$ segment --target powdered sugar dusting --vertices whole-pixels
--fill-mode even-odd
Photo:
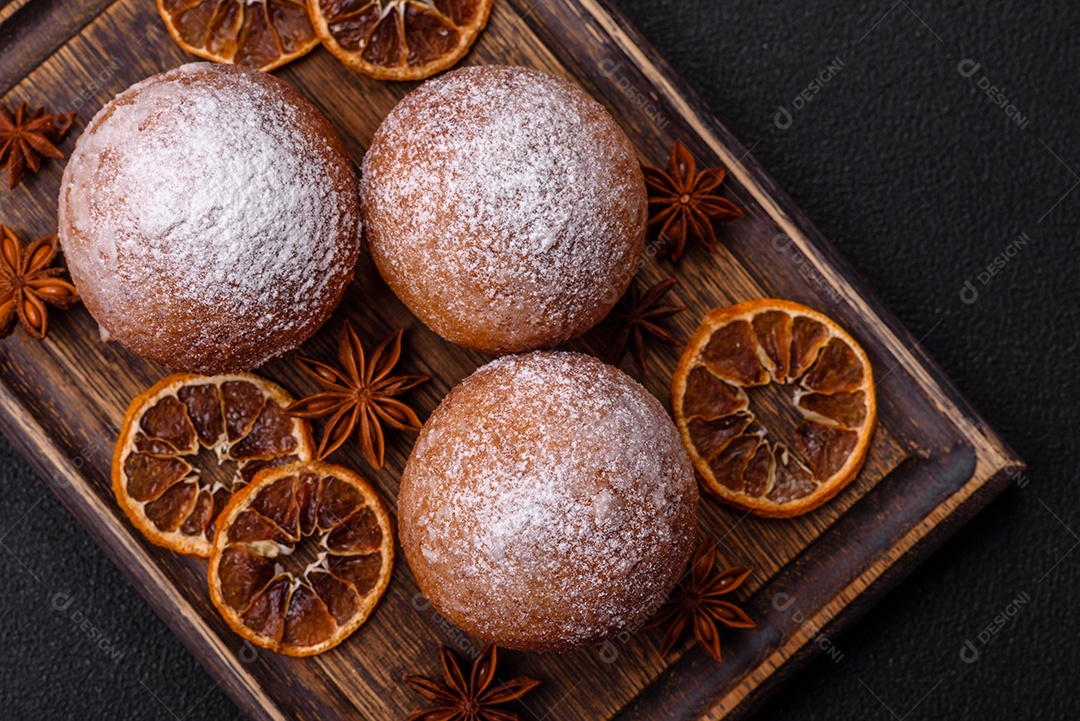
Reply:
[[[198,355],[200,344],[262,343],[271,356],[284,351],[272,338],[295,335],[318,319],[311,301],[339,296],[352,271],[358,249],[358,217],[355,185],[345,157],[327,134],[308,132],[318,111],[294,95],[284,95],[278,81],[250,73],[220,70],[199,62],[149,79],[129,89],[100,111],[80,140],[66,171],[61,197],[62,242],[73,276],[103,330],[124,342],[131,335],[120,330],[138,316],[144,333],[175,337],[176,326],[143,318],[146,304],[154,304],[158,319],[196,314],[202,322],[183,335]],[[333,168],[318,159],[326,155],[341,158]]]
[[[644,187],[632,146],[604,108],[567,80],[527,68],[488,66],[464,68],[427,82],[404,99],[383,121],[364,160],[362,186],[371,252],[391,286],[429,326],[450,339],[469,344],[468,337],[454,337],[454,326],[476,323],[531,337],[552,336],[564,341],[598,320],[622,293],[642,249],[646,208]],[[516,350],[537,345],[519,341]]]
[[[442,612],[469,631],[490,639],[498,628],[515,628],[518,640],[539,637],[552,649],[589,643],[638,624],[659,605],[677,579],[690,552],[697,501],[696,482],[675,428],[659,403],[628,376],[585,355],[549,352],[506,357],[484,366],[452,392],[424,427],[403,477],[401,495],[402,541],[418,579],[432,573],[452,592],[440,598]]]

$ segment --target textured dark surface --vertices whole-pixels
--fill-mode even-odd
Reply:
[[[820,658],[757,714],[760,719],[978,719],[1025,718],[1076,719],[1080,710],[1072,678],[1080,664],[1080,615],[1076,611],[1080,502],[1073,451],[1080,431],[1080,391],[1070,362],[1080,349],[1080,261],[1074,253],[1080,191],[1062,198],[1078,180],[1080,148],[1073,134],[1080,105],[1080,48],[1073,38],[1080,8],[1063,0],[1052,3],[999,2],[959,6],[907,1],[834,5],[697,0],[619,0],[620,5],[869,281],[973,402],[1031,465],[1022,488],[1011,489],[834,644],[840,659]],[[6,442],[0,444],[0,554],[1,717],[6,718],[229,719],[239,714]],[[1027,120],[1019,125],[977,87],[985,76]],[[800,110],[792,102],[830,64],[838,70]],[[1008,262],[984,284],[978,276],[1003,253]],[[774,120],[781,104],[791,110],[790,128],[781,129]],[[980,658],[967,664],[959,653],[969,639]],[[966,58],[981,65],[968,79],[957,68]],[[980,292],[974,303],[962,302],[966,280]],[[995,634],[986,630],[1000,616],[1004,623]]]

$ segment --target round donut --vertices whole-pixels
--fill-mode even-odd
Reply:
[[[59,196],[59,236],[72,278],[88,310],[98,322],[103,339],[114,340],[150,360],[173,369],[206,374],[247,371],[301,344],[328,319],[353,275],[360,242],[358,183],[347,154],[324,116],[289,85],[271,75],[235,66],[194,63],[148,78],[118,95],[98,112],[80,138],[65,170]]]
[[[563,651],[596,644],[620,632],[638,628],[666,598],[686,567],[695,536],[698,492],[694,474],[675,427],[660,403],[628,375],[591,357],[569,352],[542,351],[500,358],[479,369],[451,391],[423,427],[401,479],[399,502],[400,541],[421,591],[439,612],[473,637],[508,648],[537,652]]]
[[[522,67],[484,66],[463,68],[428,81],[404,98],[382,122],[363,161],[361,184],[366,243],[381,275],[406,306],[432,330],[454,343],[495,355],[551,347],[584,333],[604,317],[626,289],[643,252],[648,208],[644,179],[632,144],[605,108],[572,83],[541,71]]]

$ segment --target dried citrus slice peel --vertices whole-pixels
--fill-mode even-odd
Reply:
[[[465,55],[485,26],[492,6],[492,0],[308,0],[309,13],[316,33],[325,47],[347,66],[366,75],[382,80],[422,80],[452,66]]]
[[[174,40],[186,51],[214,62],[250,66],[266,71],[270,71],[304,55],[320,43],[312,27],[304,0],[157,0],[158,10]]]
[[[321,462],[300,462],[263,471],[249,485],[235,495],[220,517],[209,566],[210,597],[232,630],[258,646],[292,657],[319,654],[338,645],[366,621],[388,585],[393,564],[393,540],[389,516],[375,491],[361,476],[345,468]]]
[[[673,378],[672,399],[675,421],[705,490],[728,503],[761,516],[788,517],[811,511],[835,495],[856,476],[865,459],[876,418],[876,402],[872,371],[868,358],[856,341],[829,317],[797,303],[766,298],[710,311],[688,343]],[[754,389],[780,383],[791,388],[788,413],[773,413],[768,427],[750,402]]]
[[[130,520],[151,542],[178,552],[205,557],[210,555],[216,518],[236,489],[249,481],[263,468],[312,458],[313,440],[308,422],[285,415],[284,410],[293,400],[283,388],[251,373],[209,376],[182,373],[170,375],[134,399],[126,413],[113,459],[112,482],[117,501]]]

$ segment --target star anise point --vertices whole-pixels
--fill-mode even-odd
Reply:
[[[441,682],[424,677],[408,675],[402,678],[404,683],[435,705],[414,712],[408,717],[409,721],[436,719],[463,721],[521,721],[518,715],[495,707],[520,699],[539,685],[540,681],[526,677],[521,677],[508,681],[495,682],[497,667],[497,647],[488,644],[474,661],[471,671],[466,675],[456,654],[445,646],[440,648],[440,659],[444,678]]]
[[[688,626],[692,627],[696,642],[718,663],[722,660],[718,626],[723,625],[732,628],[754,628],[757,624],[737,605],[717,598],[737,590],[753,572],[751,567],[737,566],[720,570],[716,568],[715,544],[707,541],[699,545],[691,559],[686,573],[667,600],[649,622],[647,628],[670,624],[661,642],[660,653],[665,656],[674,648]]]
[[[8,188],[13,189],[23,181],[28,170],[33,173],[40,169],[41,157],[64,158],[63,152],[54,145],[62,139],[74,121],[75,113],[47,114],[43,107],[27,116],[25,100],[19,104],[13,116],[6,109],[0,108],[0,165],[6,164],[8,172]]]
[[[663,305],[659,303],[677,282],[677,278],[668,278],[641,292],[635,279],[606,319],[609,324],[615,324],[619,326],[604,356],[605,362],[614,365],[619,363],[627,351],[631,349],[642,373],[647,369],[645,353],[647,338],[652,337],[672,346],[678,346],[682,343],[666,329],[655,322],[672,316],[685,310],[683,306]]]
[[[79,301],[78,291],[71,282],[60,277],[65,271],[61,268],[51,266],[59,253],[57,235],[47,236],[25,246],[10,228],[0,225],[0,338],[12,334],[17,319],[32,337],[43,341],[48,331],[48,304],[64,310]]]
[[[328,418],[316,454],[318,459],[324,459],[343,445],[353,432],[357,432],[363,457],[375,468],[382,468],[385,461],[385,441],[382,424],[386,423],[396,429],[414,433],[420,432],[421,424],[415,412],[394,397],[429,380],[428,376],[418,375],[390,376],[391,371],[400,359],[403,329],[396,330],[367,357],[358,336],[347,320],[339,333],[338,358],[340,369],[307,357],[296,357],[298,369],[326,389],[291,404],[286,410],[287,414],[307,419]]]
[[[660,253],[670,255],[672,262],[677,262],[683,254],[688,239],[695,239],[711,251],[717,250],[717,240],[714,225],[741,218],[744,214],[735,204],[718,194],[718,190],[726,175],[726,171],[723,167],[709,168],[697,172],[695,158],[680,141],[676,140],[672,148],[667,171],[645,166],[643,168],[648,194],[649,214],[648,226],[657,236],[662,245]]]

